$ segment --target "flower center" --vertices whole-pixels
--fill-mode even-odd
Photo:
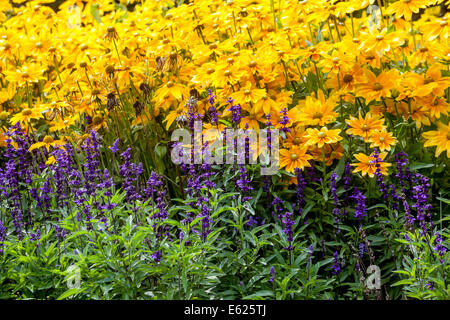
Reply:
[[[48,135],[44,137],[43,142],[47,144],[53,143],[54,141],[54,140],[50,135],[49,137]]]
[[[386,139],[384,137],[380,137],[379,140],[381,142],[382,142]]]
[[[428,77],[425,78],[424,83],[425,84],[431,83],[434,82],[434,79],[428,76]]]
[[[370,130],[369,126],[367,124],[363,124],[362,128],[363,129],[361,130],[366,132]]]
[[[376,38],[376,40],[380,41],[384,39],[385,38],[381,35],[377,35]]]
[[[448,141],[449,140],[450,142],[450,132],[448,132],[446,137]]]
[[[300,145],[300,144],[302,141],[303,140],[299,137],[295,137],[293,140],[293,144],[296,145]]]
[[[6,111],[2,111],[0,114],[0,120],[6,120],[8,118],[9,114],[10,113]]]
[[[249,89],[245,89],[247,90],[244,90],[244,95],[250,95],[250,93],[251,93]]]
[[[420,47],[420,52],[423,52],[421,53],[426,52],[428,51],[428,48],[426,47],[422,47],[421,49]]]
[[[103,118],[101,116],[97,115],[95,117],[94,115],[93,121],[94,125],[98,125],[102,123],[103,122]]]
[[[322,132],[322,131],[318,133],[318,137],[320,138],[324,138],[326,136],[325,132]]]
[[[173,85],[173,82],[169,81],[170,82],[167,82],[166,86],[169,88],[173,87],[174,83]]]
[[[42,48],[43,46],[44,45],[40,42],[38,42],[35,44],[37,48]]]
[[[315,112],[313,115],[313,119],[321,119],[323,116],[324,115],[320,112]]]
[[[295,153],[291,153],[290,158],[293,162],[294,161],[298,159],[298,155]]]
[[[113,74],[115,71],[115,67],[112,65],[108,65],[105,69],[106,73],[109,74]]]
[[[32,110],[31,110],[28,108],[27,108],[23,110],[22,114],[25,116],[30,116],[32,114]]]
[[[373,86],[373,90],[375,91],[379,91],[383,89],[383,87],[380,83],[376,82]]]
[[[353,81],[353,76],[350,74],[345,74],[343,78],[344,83],[349,83]]]

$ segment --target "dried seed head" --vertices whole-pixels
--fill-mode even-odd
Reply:
[[[92,123],[97,126],[101,124],[103,121],[103,117],[99,115],[95,115],[92,120]]]
[[[151,89],[149,85],[143,82],[144,83],[141,83],[139,87],[142,92],[143,92],[144,96],[149,96],[151,93]]]
[[[111,92],[107,94],[107,107],[108,111],[112,110],[115,107],[119,105],[118,101],[113,92]]]
[[[133,105],[133,107],[135,111],[135,116],[138,117],[142,112],[144,108],[144,106],[140,101],[136,101]]]
[[[112,65],[108,65],[107,67],[106,65],[105,72],[109,75],[113,75],[115,71],[115,67]]]

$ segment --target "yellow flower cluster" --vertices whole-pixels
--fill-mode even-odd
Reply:
[[[449,13],[441,14],[438,9],[446,5],[442,0],[416,0],[384,1],[382,5],[376,1],[268,0],[122,1],[118,4],[111,0],[93,1],[68,0],[55,11],[46,5],[46,0],[33,0],[16,7],[4,1],[0,6],[0,42],[1,120],[14,124],[19,122],[29,131],[44,120],[53,136],[51,143],[41,142],[37,147],[58,145],[63,136],[83,135],[80,128],[119,131],[119,124],[127,123],[131,126],[145,125],[159,118],[166,132],[172,130],[187,116],[189,99],[195,96],[197,112],[205,116],[209,107],[206,91],[212,90],[220,120],[230,123],[229,98],[240,104],[242,111],[241,127],[259,128],[269,122],[287,133],[282,139],[281,164],[290,172],[309,165],[308,160],[324,161],[329,165],[344,154],[342,138],[359,138],[369,147],[389,151],[397,142],[394,131],[398,122],[415,123],[415,134],[425,137],[425,147],[436,146],[436,156],[445,151],[450,157],[450,138],[448,122],[450,76]],[[372,170],[360,160],[370,156],[363,154],[357,155],[357,171],[373,174]]]

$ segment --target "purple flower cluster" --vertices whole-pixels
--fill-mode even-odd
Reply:
[[[152,172],[143,191],[145,196],[147,200],[151,200],[153,208],[153,213],[152,218],[154,222],[153,227],[157,232],[156,237],[159,239],[164,231],[168,231],[168,226],[164,227],[156,224],[161,223],[168,218],[169,214],[166,208],[167,206],[166,200],[167,194],[167,190],[163,181],[163,177],[155,172]]]
[[[437,232],[436,231],[435,238],[435,245],[436,243],[434,250],[439,255],[441,264],[444,264],[444,260],[443,257],[447,251],[447,249],[442,243],[443,241],[439,233]]]
[[[217,110],[215,106],[215,100],[216,96],[214,95],[213,94],[211,89],[208,89],[208,97],[209,95],[208,101],[210,105],[209,109],[209,113],[211,122],[213,125],[217,125],[218,123],[218,114]]]
[[[292,246],[293,236],[293,232],[292,227],[295,223],[295,222],[292,217],[292,213],[290,212],[286,212],[280,216],[281,222],[282,222],[284,227],[282,231],[286,234],[288,242],[289,242],[289,246],[284,248],[290,252],[291,252],[293,248]]]
[[[411,189],[412,181],[412,175],[409,169],[408,165],[409,163],[407,154],[403,152],[402,152],[395,154],[395,159],[397,166],[397,172],[395,176],[398,179],[402,189],[402,193],[408,196],[410,195],[409,190]]]
[[[377,181],[379,186],[379,190],[382,194],[385,204],[388,205],[389,201],[389,192],[388,188],[385,183],[384,180],[382,173],[381,174],[380,164],[382,161],[379,156],[380,155],[376,148],[375,150],[374,148],[372,156],[375,160],[375,165],[376,169],[374,174],[377,178]]]
[[[274,266],[271,266],[270,270],[271,278],[270,277],[269,281],[272,282],[275,280],[275,270]]]
[[[363,242],[362,241],[359,245],[359,256],[362,258],[367,251],[367,248],[365,243]]]
[[[231,105],[228,110],[232,112],[232,122],[237,126],[239,125],[242,117],[241,114],[241,108],[240,104],[234,104],[234,99],[232,99],[231,97],[227,100],[227,104],[228,103]]]
[[[41,245],[40,241],[41,235],[41,233],[39,229],[35,232],[37,233],[30,233],[31,241],[35,241],[36,243],[36,248],[39,248]]]
[[[366,206],[366,198],[359,189],[355,187],[353,196],[352,197],[356,203],[355,213],[354,217],[358,219],[359,225],[361,225],[362,220],[364,216],[366,216],[367,209]]]
[[[261,226],[265,224],[265,220],[258,216],[252,217],[254,216],[250,216],[248,221],[247,221],[245,225],[248,227]]]
[[[153,253],[151,257],[153,258],[156,263],[159,263],[161,260],[162,254],[158,249],[157,251]]]
[[[426,223],[426,216],[431,220],[431,212],[432,206],[429,202],[429,196],[428,191],[430,187],[429,179],[423,175],[417,174],[416,175],[414,180],[415,184],[413,188],[413,193],[412,198],[415,203],[411,206],[417,210],[416,220],[419,221],[419,225],[423,233],[426,234],[428,230]]]
[[[123,161],[122,165],[120,167],[119,173],[123,178],[123,183],[122,187],[126,192],[126,197],[127,201],[132,202],[136,200],[140,199],[140,195],[136,187],[139,185],[139,178],[143,171],[143,167],[141,162],[137,165],[131,162],[131,148],[129,148],[121,154]]]
[[[339,263],[338,255],[338,251],[335,251],[333,255],[334,261],[334,262],[331,268],[332,268],[332,274],[337,275],[342,272],[341,265]]]
[[[252,199],[252,197],[247,195],[249,191],[253,190],[253,187],[249,186],[252,180],[247,179],[247,171],[245,165],[241,164],[243,165],[239,165],[239,175],[237,181],[236,179],[236,184],[238,188],[239,191],[244,195],[242,199],[243,202],[248,201]]]
[[[289,119],[290,120],[288,116],[287,115],[287,108],[283,108],[280,112],[281,116],[279,122],[282,126],[281,131],[285,133],[291,132],[290,131],[290,129],[286,127],[289,123]]]

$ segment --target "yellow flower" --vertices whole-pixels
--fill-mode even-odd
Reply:
[[[397,19],[403,16],[404,16],[406,20],[411,20],[412,14],[414,13],[418,13],[421,8],[426,8],[427,4],[431,3],[430,1],[416,0],[401,0],[397,1],[393,2],[395,3],[390,4],[386,12],[386,13],[390,14],[394,14]]]
[[[285,171],[292,173],[295,171],[295,168],[304,169],[302,168],[311,166],[308,160],[312,159],[312,156],[306,153],[308,148],[297,148],[295,147],[290,149],[280,149],[280,168],[286,168]]]
[[[390,97],[390,90],[394,88],[398,77],[396,70],[392,69],[392,70],[386,72],[382,72],[377,76],[370,70],[366,69],[365,72],[366,77],[366,81],[358,85],[358,89],[357,94],[362,97],[366,99],[368,103],[373,100],[379,100],[383,97]]]
[[[351,165],[356,167],[353,172],[361,172],[364,177],[367,173],[372,178],[377,169],[376,164],[376,159],[373,153],[369,156],[368,156],[363,153],[359,153],[354,156],[360,162],[352,164]],[[388,152],[381,152],[378,157],[379,157],[379,161],[378,161],[381,174],[386,175],[389,173],[387,168],[391,166],[391,163],[383,162]]]
[[[388,33],[386,28],[380,31],[376,28],[370,28],[368,33],[362,33],[362,40],[361,44],[359,48],[367,52],[373,50],[381,58],[385,53],[389,51],[393,48],[400,46],[403,42],[399,37],[397,32],[392,32]]]
[[[28,151],[30,152],[36,149],[38,149],[44,147],[49,151],[50,149],[50,147],[55,147],[62,144],[60,140],[56,140],[56,141],[50,136],[46,135],[41,142],[38,142],[31,145]]]
[[[309,138],[305,145],[316,145],[316,143],[319,148],[321,148],[326,144],[336,143],[338,141],[342,140],[342,137],[338,135],[341,131],[340,129],[328,130],[327,127],[322,127],[320,130],[316,129],[308,128],[307,131],[306,138]]]
[[[335,99],[330,99],[326,100],[322,91],[319,90],[317,99],[310,96],[307,97],[303,107],[299,104],[299,108],[301,112],[297,120],[302,122],[306,125],[318,125],[323,126],[333,121],[337,115],[337,114],[334,110]]]
[[[44,163],[48,166],[56,163],[56,158],[54,156],[50,156],[46,162]]]
[[[263,98],[266,94],[266,93],[265,89],[252,88],[252,86],[250,82],[246,82],[248,83],[239,90],[231,94],[231,97],[235,100],[233,101],[237,101],[242,104],[245,102],[246,103],[256,103]]]
[[[28,64],[16,69],[15,71],[4,71],[7,80],[13,83],[17,83],[19,87],[20,86],[24,86],[28,82],[38,82],[39,80],[43,80],[46,78],[42,75],[45,70],[35,64]]]
[[[387,151],[391,150],[391,146],[395,145],[397,142],[395,137],[393,137],[393,134],[389,132],[385,131],[380,131],[376,130],[370,135],[369,140],[369,142],[371,142],[370,148],[378,147],[381,151],[389,150]]]
[[[288,133],[285,141],[283,142],[284,146],[289,147],[300,147],[304,145],[305,145],[308,140],[305,136],[305,132],[303,128],[299,127],[291,129],[291,132]]]
[[[41,112],[35,108],[32,109],[26,108],[20,112],[16,114],[10,119],[10,124],[14,125],[18,122],[22,122],[20,123],[24,124],[28,123],[30,120],[43,118],[43,116]]]
[[[264,114],[262,110],[258,113],[251,111],[250,110],[249,115],[248,115],[242,118],[241,119],[240,124],[240,128],[244,130],[246,129],[247,124],[249,129],[257,130],[257,132],[260,128],[259,123],[263,123],[267,121],[264,117]]]
[[[425,139],[424,147],[436,146],[436,151],[435,156],[438,157],[441,153],[445,151],[448,158],[450,158],[450,124],[445,125],[441,122],[438,122],[438,130],[434,131],[427,131],[422,134]]]
[[[360,136],[366,141],[373,131],[376,130],[383,131],[383,120],[377,117],[373,116],[368,112],[364,118],[361,117],[361,113],[359,113],[359,118],[352,117],[351,115],[350,120],[346,120],[346,122],[351,128],[347,129],[347,133]]]

